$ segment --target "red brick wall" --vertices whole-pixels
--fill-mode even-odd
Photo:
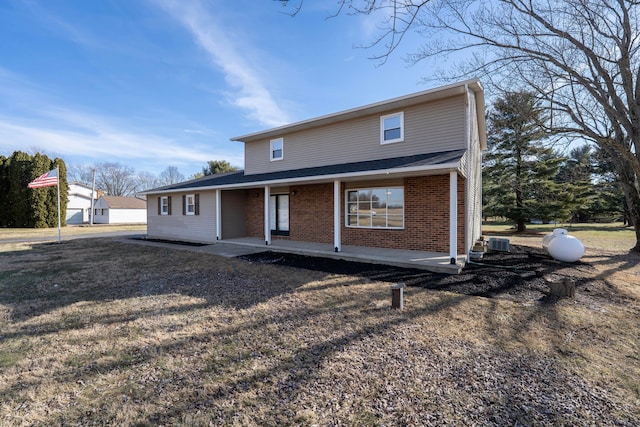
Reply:
[[[342,244],[347,245],[368,246],[395,249],[420,250],[424,251],[449,252],[449,175],[438,175],[437,176],[411,177],[405,179],[405,230],[385,230],[350,228],[344,228],[344,215],[342,215]],[[458,252],[464,252],[464,178],[458,177]]]
[[[256,237],[264,239],[264,188],[256,188],[252,189],[246,190],[246,233],[247,237]]]
[[[344,183],[341,189],[341,207],[342,245],[350,245],[441,252],[449,253],[449,174],[420,177],[409,177],[404,180],[405,198],[405,229],[401,230],[346,228],[344,214]],[[298,241],[306,241],[333,244],[333,183],[323,184],[290,186],[290,236],[285,238]],[[264,188],[247,190],[247,221],[246,226],[247,236],[264,238],[263,214],[264,210]],[[464,203],[465,179],[458,176],[458,253],[464,252]],[[284,238],[280,236],[272,236],[273,239]]]
[[[333,226],[333,183],[321,184],[298,186],[290,186],[290,239],[298,241],[306,241],[333,244],[334,239]]]

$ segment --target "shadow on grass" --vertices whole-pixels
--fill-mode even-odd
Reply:
[[[581,262],[568,264],[552,259],[544,250],[512,245],[510,253],[489,253],[480,261],[468,264],[459,275],[440,274],[417,269],[410,269],[291,254],[265,252],[240,257],[253,262],[265,263],[328,272],[332,274],[343,274],[360,276],[369,280],[395,283],[402,282],[406,285],[473,296],[507,299],[520,302],[531,302],[554,303],[556,299],[548,295],[549,290],[546,278],[568,276],[567,267],[589,268],[589,264]],[[578,289],[595,286],[592,279],[572,277]]]
[[[70,408],[56,420],[67,423],[98,424],[114,417],[123,406],[146,403],[133,420],[138,425],[177,424],[231,424],[300,425],[318,421],[300,409],[310,407],[336,421],[354,416],[354,410],[363,411],[362,419],[349,419],[357,424],[370,419],[369,424],[424,424],[437,418],[451,403],[430,378],[440,379],[466,398],[455,419],[484,420],[489,425],[535,424],[534,414],[549,424],[571,424],[572,414],[562,405],[579,394],[580,402],[596,411],[608,409],[608,401],[600,396],[576,391],[576,378],[554,369],[542,355],[513,355],[499,349],[478,355],[475,347],[467,343],[455,343],[470,360],[437,351],[446,341],[408,341],[398,332],[405,324],[427,325],[444,313],[452,317],[459,306],[473,298],[460,290],[481,290],[489,295],[504,295],[516,289],[527,269],[476,266],[460,278],[410,270],[375,267],[370,264],[344,266],[351,271],[318,269],[311,273],[285,268],[169,249],[141,247],[98,239],[3,255],[11,262],[1,264],[0,304],[11,307],[11,322],[26,322],[10,337],[18,339],[30,335],[51,334],[84,328],[89,324],[125,324],[157,314],[170,316],[215,306],[234,315],[234,323],[217,319],[214,327],[195,333],[172,333],[155,342],[134,339],[106,354],[65,355],[60,372],[52,372],[73,389],[126,371],[129,378],[107,397],[91,403],[91,411],[81,405]],[[331,296],[330,301],[306,301],[307,289],[294,298],[299,289],[313,282],[329,279],[334,274],[356,274],[370,281],[407,282],[415,292],[426,293],[433,289],[457,292],[442,293],[423,306],[410,306],[402,311],[379,308],[373,296],[346,292]],[[124,315],[105,313],[95,317],[39,323],[32,318],[84,301],[115,303],[130,299],[141,299]],[[166,307],[145,306],[145,297],[180,295],[198,298],[198,302]],[[45,378],[32,378],[17,385],[0,385],[0,393],[13,398],[17,389],[38,390]],[[181,370],[157,368],[152,379],[140,378],[150,364],[164,367],[167,359],[180,361]],[[357,278],[313,287],[318,292],[336,287],[361,283]],[[282,297],[283,309],[266,313],[260,304]],[[558,272],[562,266],[552,265],[534,273],[533,277]],[[389,378],[387,370],[395,361],[404,367]],[[354,359],[342,366],[336,356],[348,352]],[[344,375],[353,375],[354,390],[345,390]],[[537,306],[541,316],[554,316],[547,305]],[[493,282],[474,282],[482,270]],[[349,362],[363,369],[344,371]],[[552,380],[536,376],[553,373]],[[408,402],[401,399],[412,396],[422,396]],[[416,378],[429,383],[415,384]],[[377,406],[384,398],[386,407]],[[550,394],[561,399],[546,399]],[[495,281],[496,274],[505,280]]]
[[[120,243],[110,239],[96,238],[69,241],[58,244],[34,244],[32,249],[0,253],[0,304],[9,309],[11,321],[23,321],[82,301],[105,302],[158,295],[178,294],[204,299],[207,305],[227,306],[236,309],[243,309],[291,291],[305,283],[285,274],[280,277],[263,273],[269,266],[251,266],[242,261],[193,252]],[[238,282],[244,283],[243,287],[238,288]],[[146,312],[142,307],[141,314]]]

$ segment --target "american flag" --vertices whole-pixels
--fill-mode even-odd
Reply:
[[[40,176],[28,184],[28,188],[39,188],[43,187],[54,186],[58,184],[58,170],[54,169]]]

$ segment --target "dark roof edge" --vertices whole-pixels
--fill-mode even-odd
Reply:
[[[260,174],[256,174],[256,181],[252,180],[222,183],[202,186],[184,186],[185,183],[175,184],[172,189],[164,187],[139,193],[146,195],[150,194],[169,193],[175,193],[196,190],[234,189],[248,188],[265,185],[277,185],[297,183],[302,183],[312,181],[328,181],[340,179],[359,177],[385,176],[395,174],[418,172],[447,171],[456,170],[465,175],[465,171],[461,169],[461,160],[466,152],[466,150],[455,150],[445,152],[433,153],[434,157],[446,153],[460,153],[457,157],[453,158],[445,163],[440,163],[412,166],[399,166],[388,168],[366,169],[349,172],[339,172],[323,174],[305,175],[268,179],[267,176],[277,176],[278,172]],[[214,178],[209,175],[209,179]],[[259,179],[263,177],[267,179]]]

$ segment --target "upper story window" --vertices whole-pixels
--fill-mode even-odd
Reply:
[[[183,215],[199,215],[199,194],[188,194],[183,196]]]
[[[381,130],[380,128],[381,144],[385,144],[404,141],[404,112],[401,112],[388,115],[381,116],[380,120]]]
[[[270,159],[271,161],[282,160],[283,158],[283,139],[282,137],[280,138],[271,140],[270,143]]]

